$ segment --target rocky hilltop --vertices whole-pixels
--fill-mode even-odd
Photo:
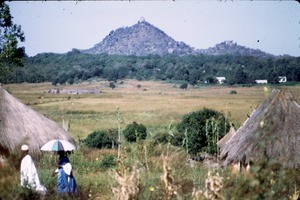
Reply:
[[[162,31],[156,27],[152,25],[143,19],[140,19],[138,23],[132,26],[119,28],[114,31],[111,31],[101,42],[97,44],[93,47],[89,49],[81,51],[84,53],[93,54],[97,54],[106,53],[112,55],[112,54],[123,55],[128,55],[145,56],[150,54],[155,55],[161,55],[171,54],[182,55],[194,53],[194,49],[182,42],[178,42],[173,39]]]
[[[211,55],[228,55],[247,56],[265,57],[274,56],[271,54],[269,54],[258,49],[253,49],[243,46],[239,45],[236,43],[232,41],[225,41],[207,49],[198,50],[197,52],[199,53]]]
[[[138,23],[132,26],[119,28],[115,30],[110,32],[101,42],[95,45],[91,48],[86,50],[81,50],[81,52],[89,54],[101,54],[105,53],[111,55],[132,55],[141,56],[154,55],[158,55],[162,56],[168,54],[180,55],[195,54],[218,55],[230,55],[251,56],[268,57],[273,55],[269,54],[257,49],[253,49],[243,46],[237,44],[232,41],[225,41],[207,49],[199,49],[197,50],[182,42],[178,42],[166,34],[161,30],[146,21],[142,18]]]

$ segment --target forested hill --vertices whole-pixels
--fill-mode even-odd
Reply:
[[[252,83],[258,79],[266,79],[272,83],[278,82],[278,76],[286,76],[288,81],[300,81],[300,57],[281,56],[277,57],[267,53],[238,45],[232,41],[226,41],[204,50],[196,50],[187,45],[182,42],[177,42],[162,31],[144,20],[140,20],[138,23],[130,27],[120,28],[112,32],[101,42],[90,49],[86,50],[79,50],[75,49],[65,54],[45,53],[30,57],[25,58],[23,68],[15,68],[8,76],[0,77],[0,82],[4,83],[37,82],[51,81],[54,85],[67,83],[71,84],[94,78],[102,78],[112,81],[128,78],[143,80],[177,80],[184,81],[192,85],[200,83],[216,83],[216,77],[225,77],[227,84],[239,84]]]
[[[40,82],[51,81],[54,85],[67,83],[71,84],[95,78],[103,78],[112,81],[128,78],[143,80],[179,80],[187,82],[192,85],[205,82],[212,83],[216,81],[215,77],[219,76],[226,77],[227,84],[239,84],[252,83],[258,79],[266,79],[272,83],[278,82],[278,76],[286,76],[288,81],[300,81],[300,57],[265,57],[234,55],[207,55],[203,54],[195,55],[186,55],[178,56],[170,54],[163,56],[154,55],[142,56],[127,56],[102,54],[98,55],[82,53],[75,49],[70,52],[63,54],[46,53],[26,58],[24,62],[24,67],[14,69],[11,74],[0,80],[1,83],[22,82]]]

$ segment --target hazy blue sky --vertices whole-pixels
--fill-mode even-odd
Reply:
[[[277,55],[289,54],[295,56],[300,56],[300,4],[295,1],[257,1],[247,1],[235,0],[231,1],[197,0],[155,1],[129,1],[78,1],[40,1],[36,2],[30,1],[9,2],[14,23],[21,25],[27,40],[22,44],[26,49],[26,53],[30,56],[45,52],[66,53],[73,48],[82,49],[90,48],[104,39],[109,32],[118,28],[135,25],[142,16],[150,23],[163,31],[177,41],[181,41],[197,49],[204,49],[226,40],[232,40],[238,44]]]

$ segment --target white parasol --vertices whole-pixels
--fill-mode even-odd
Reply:
[[[76,149],[76,146],[68,141],[64,140],[52,140],[48,142],[41,147],[41,150],[44,151],[72,151]]]

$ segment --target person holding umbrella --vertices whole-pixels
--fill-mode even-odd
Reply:
[[[57,154],[59,155],[59,159],[58,164],[57,162],[58,167],[53,173],[53,177],[56,173],[57,175],[57,192],[63,194],[67,193],[69,194],[73,194],[78,192],[77,184],[72,172],[72,166],[67,156],[65,151],[58,151]]]
[[[76,149],[76,148],[73,144],[68,141],[64,140],[60,140],[56,139],[58,140],[52,140],[43,145],[41,148],[42,151],[46,151],[55,152],[59,155],[59,159],[57,165],[58,168],[51,174],[54,176],[57,174],[57,192],[61,194],[73,194],[78,192],[77,184],[73,175],[72,170],[72,166],[66,154],[66,152],[70,152]]]

